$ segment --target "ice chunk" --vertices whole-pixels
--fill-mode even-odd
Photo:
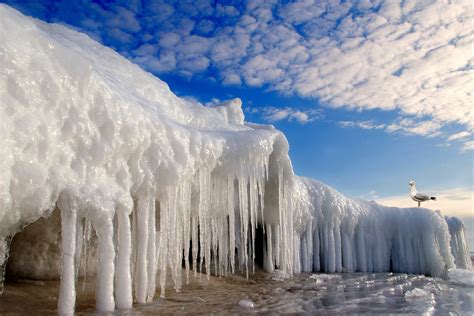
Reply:
[[[239,306],[247,308],[254,308],[255,306],[254,302],[252,300],[248,299],[243,299],[239,301]]]
[[[426,298],[431,298],[431,293],[424,290],[420,288],[415,288],[415,289],[407,291],[405,294],[405,298],[407,299]]]
[[[244,115],[242,109],[242,101],[237,98],[231,100],[223,102],[213,106],[213,110],[214,109],[221,114],[228,123],[232,124],[243,125],[244,123]]]
[[[462,269],[452,269],[448,271],[448,280],[451,282],[470,286],[474,286],[474,271]]]

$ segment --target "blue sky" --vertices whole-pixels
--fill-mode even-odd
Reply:
[[[273,124],[287,135],[294,168],[297,174],[316,178],[351,196],[369,199],[378,199],[405,196],[409,179],[415,179],[420,187],[435,191],[449,199],[464,199],[468,209],[473,212],[473,105],[474,25],[470,1],[448,3],[437,1],[254,1],[248,2],[224,1],[4,1],[28,15],[52,22],[65,24],[89,35],[166,81],[178,96],[193,98],[206,105],[237,97],[242,98],[247,121]],[[446,194],[455,190],[457,196]]]

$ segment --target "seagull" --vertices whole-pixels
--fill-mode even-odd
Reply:
[[[428,195],[422,193],[418,193],[416,189],[416,184],[413,180],[409,182],[410,190],[410,196],[414,201],[418,202],[418,207],[420,207],[421,203],[422,202],[430,200],[437,200],[437,198],[432,196],[428,196]]]

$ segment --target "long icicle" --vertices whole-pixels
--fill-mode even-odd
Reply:
[[[70,197],[63,195],[59,202],[61,211],[62,258],[61,267],[61,280],[59,292],[58,307],[58,314],[73,314],[74,312],[76,295],[75,282],[75,262],[76,240],[77,210],[76,201]]]
[[[148,209],[147,205],[148,201],[147,197],[143,196],[138,199],[137,212],[137,239],[138,239],[137,243],[138,245],[136,263],[136,289],[135,298],[137,302],[142,304],[146,302],[148,287],[147,253],[148,245]]]
[[[156,269],[157,265],[156,254],[156,211],[155,200],[153,197],[149,197],[147,202],[148,224],[148,232],[147,255],[147,269],[148,281],[147,296],[146,301],[149,302],[153,301],[156,289]]]
[[[131,308],[133,302],[132,293],[130,262],[131,252],[131,231],[129,213],[132,210],[122,206],[117,209],[118,227],[118,250],[117,257],[116,280],[116,287],[115,294],[117,307],[123,309]]]
[[[96,309],[100,312],[107,312],[115,310],[114,289],[114,275],[115,266],[114,262],[115,258],[115,254],[113,238],[113,222],[114,210],[112,206],[97,219],[93,222],[98,238],[98,266],[96,284]]]

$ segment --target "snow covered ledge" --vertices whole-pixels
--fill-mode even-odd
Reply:
[[[26,17],[5,5],[0,5],[0,166],[0,267],[4,267],[8,253],[8,241],[18,230],[59,208],[61,215],[61,284],[58,310],[63,313],[73,313],[75,303],[75,282],[80,262],[87,262],[87,234],[92,228],[97,236],[97,275],[96,302],[99,312],[131,307],[133,299],[141,303],[150,302],[155,294],[157,275],[163,296],[168,269],[178,291],[192,270],[226,275],[237,270],[248,273],[254,262],[256,227],[265,227],[265,267],[270,271],[277,267],[289,274],[300,271],[402,271],[439,275],[443,269],[454,267],[447,226],[428,210],[404,210],[374,206],[367,202],[350,200],[318,183],[295,177],[288,156],[288,144],[283,134],[271,127],[245,124],[240,101],[234,100],[213,108],[193,104],[174,95],[165,83],[84,35],[59,25],[48,24]],[[423,223],[424,231],[415,224],[411,223]]]

